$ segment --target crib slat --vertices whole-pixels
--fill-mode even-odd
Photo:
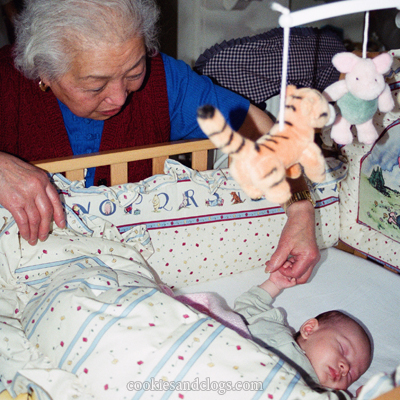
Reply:
[[[65,175],[68,180],[72,181],[78,180],[79,181],[84,179],[84,169],[77,169],[79,170],[67,171],[66,171]]]
[[[164,164],[165,162],[168,158],[168,156],[162,156],[164,157],[160,157],[154,158],[152,160],[152,171],[153,175],[159,174],[163,174],[164,172]]]
[[[111,186],[122,184],[128,182],[128,165],[127,161],[122,163],[114,164],[110,165],[110,174]]]
[[[203,171],[207,170],[208,152],[207,150],[203,150],[201,151],[197,151],[192,153],[192,168],[199,171]]]

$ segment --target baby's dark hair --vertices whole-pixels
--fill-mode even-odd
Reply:
[[[314,318],[318,320],[319,324],[331,324],[347,322],[351,322],[358,326],[360,330],[366,338],[369,344],[371,355],[373,350],[372,342],[369,335],[366,330],[357,320],[342,312],[337,310],[332,310],[330,311],[324,312],[320,314]],[[297,331],[293,337],[297,343],[300,336],[300,331]]]
[[[332,310],[320,314],[315,317],[318,321],[320,324],[329,323],[349,322],[350,321],[354,322],[358,325],[360,325],[360,328],[364,329],[357,321],[348,315],[340,311],[336,310]]]

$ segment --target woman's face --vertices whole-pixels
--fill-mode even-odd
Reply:
[[[49,81],[43,80],[51,89],[56,97],[69,108],[71,112],[80,117],[88,118],[96,120],[105,120],[119,113],[130,93],[138,90],[143,83],[146,73],[146,49],[142,38],[134,38],[121,44],[102,44],[95,48],[84,51],[78,52],[73,61],[71,70],[57,81]]]

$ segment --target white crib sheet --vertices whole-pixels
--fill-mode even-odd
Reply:
[[[346,311],[358,319],[365,325],[372,335],[374,344],[374,358],[370,368],[350,389],[353,393],[361,385],[365,384],[370,377],[380,372],[392,373],[400,363],[400,343],[399,339],[400,325],[400,277],[395,274],[372,262],[333,248],[321,251],[321,260],[315,269],[310,281],[304,285],[300,285],[282,292],[275,301],[275,306],[283,308],[286,312],[289,325],[296,329],[306,320],[328,310],[335,309]],[[261,267],[253,270],[181,289],[178,293],[189,293],[205,291],[216,292],[225,298],[228,304],[232,307],[236,297],[242,292],[254,285],[261,283],[267,276]]]

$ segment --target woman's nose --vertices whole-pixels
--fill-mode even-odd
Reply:
[[[116,106],[121,107],[124,105],[128,95],[128,90],[124,82],[120,81],[122,82],[114,82],[109,86],[108,91],[106,94],[106,96],[105,100],[108,104]]]

